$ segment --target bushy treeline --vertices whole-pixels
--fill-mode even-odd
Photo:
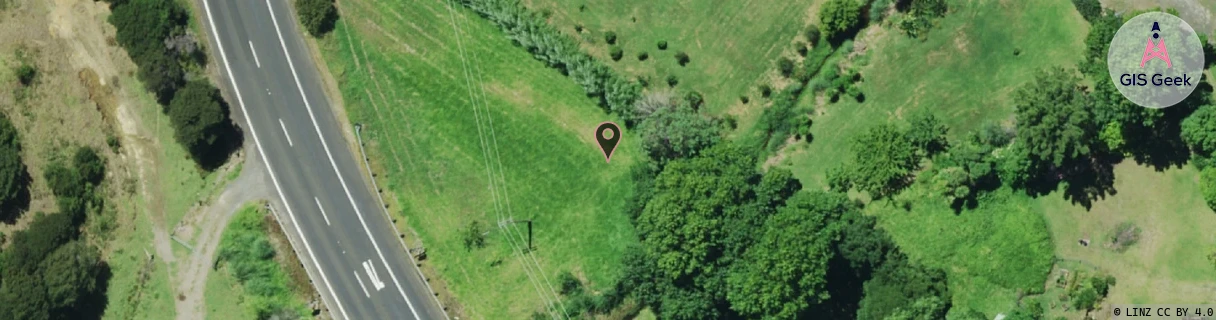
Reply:
[[[634,109],[634,103],[641,95],[641,86],[612,72],[607,66],[581,51],[576,40],[564,34],[546,22],[544,18],[528,10],[517,0],[460,0],[460,2],[500,27],[507,37],[530,52],[538,60],[544,62],[547,66],[558,69],[583,87],[587,95],[598,98],[600,106],[609,112],[618,115],[625,120],[628,126],[632,126],[640,121],[639,116]]]
[[[90,215],[100,219],[101,197],[95,193],[105,173],[105,161],[91,148],[83,147],[75,151],[70,164],[54,159],[44,173],[61,212],[49,214],[39,213],[25,230],[14,233],[10,245],[0,256],[0,319],[75,319],[100,317],[105,305],[104,289],[109,269],[101,259],[100,250],[80,237],[80,227]]]
[[[254,313],[259,320],[272,319],[291,319],[300,318],[303,307],[294,301],[293,293],[288,285],[290,281],[282,267],[275,259],[276,254],[267,234],[265,212],[248,205],[235,215],[222,236],[217,257],[217,265],[224,264],[228,273],[240,282],[247,296],[245,302],[246,306]]]
[[[14,221],[21,212],[22,196],[28,193],[29,178],[26,167],[21,158],[21,140],[18,132],[6,115],[0,114],[0,220],[7,221]]]
[[[149,0],[106,0],[111,3],[112,13],[109,20],[117,29],[116,40],[125,50],[138,67],[138,77],[155,96],[171,119],[179,143],[188,150],[194,160],[208,170],[223,162],[239,137],[228,118],[228,106],[211,83],[205,80],[186,81],[186,70],[190,67],[201,69],[205,56],[199,49],[193,36],[187,32],[189,17],[188,11],[177,1]]]

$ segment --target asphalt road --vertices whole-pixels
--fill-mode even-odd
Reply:
[[[213,58],[218,60],[233,111],[244,115],[245,123],[240,123],[253,139],[258,153],[263,158],[282,209],[279,213],[287,231],[303,241],[293,241],[317,290],[336,319],[447,319],[406,251],[361,172],[362,168],[342,134],[341,119],[336,119],[324,92],[322,83],[288,2],[284,0],[202,0],[204,23],[211,35]]]

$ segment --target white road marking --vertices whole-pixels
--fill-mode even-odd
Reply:
[[[294,146],[291,139],[290,135],[285,127],[285,125],[281,118],[278,120],[285,135],[285,136],[289,143],[289,146]],[[328,220],[327,223],[328,225]]]
[[[323,270],[300,226],[294,215],[271,166],[269,161],[262,161],[267,168],[274,186],[281,200],[296,231],[301,237],[305,250],[316,269],[330,296],[331,296],[342,319],[350,319]],[[208,22],[226,72],[238,100],[238,105],[244,114],[249,129],[259,154],[264,159],[268,159],[259,139],[241,95],[227,59],[209,5],[209,1],[203,0]]]
[[[414,318],[422,318],[417,312],[409,298],[405,293],[398,279],[395,274],[389,266],[378,244],[372,235],[343,177],[340,172],[324,138],[310,105],[307,99],[307,95],[303,89],[293,63],[289,52],[286,47],[285,42],[271,4],[270,0],[266,0],[267,7],[271,14],[273,24],[281,46],[283,50],[294,80],[303,100],[315,130],[331,165],[340,182],[345,194],[356,213],[356,215],[382,263],[388,271],[399,293],[407,304]]]
[[[379,291],[385,287],[385,284],[381,281],[379,276],[370,260],[365,260],[362,264],[365,270],[368,274],[369,278],[373,285],[376,290]]]
[[[260,62],[257,56],[256,50],[255,50],[251,40],[250,42],[249,40],[249,45],[256,64],[259,69],[260,67]]]
[[[316,202],[319,210],[320,210],[323,217],[328,227],[330,225],[330,221],[327,216],[318,198],[314,197],[314,199]],[[345,251],[342,252],[345,253]]]
[[[359,284],[365,294],[366,297],[370,298],[370,296],[369,292],[366,288],[361,279],[358,275],[357,271],[352,271],[356,277]]]

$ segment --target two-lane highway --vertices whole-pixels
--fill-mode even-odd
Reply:
[[[213,56],[217,56],[233,106],[243,114],[257,151],[263,158],[282,209],[279,217],[285,220],[285,231],[294,234],[296,251],[300,253],[315,286],[336,319],[446,319],[446,315],[422,278],[369,188],[349,145],[341,133],[342,128],[325,96],[322,83],[287,2],[283,0],[203,0],[204,23],[212,34]]]

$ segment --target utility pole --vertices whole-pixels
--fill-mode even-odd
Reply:
[[[517,223],[526,223],[527,227],[528,235],[526,251],[531,251],[535,249],[533,245],[533,222],[531,219],[516,221],[512,218],[507,219],[507,220],[500,222],[500,225],[505,226],[506,224]]]

